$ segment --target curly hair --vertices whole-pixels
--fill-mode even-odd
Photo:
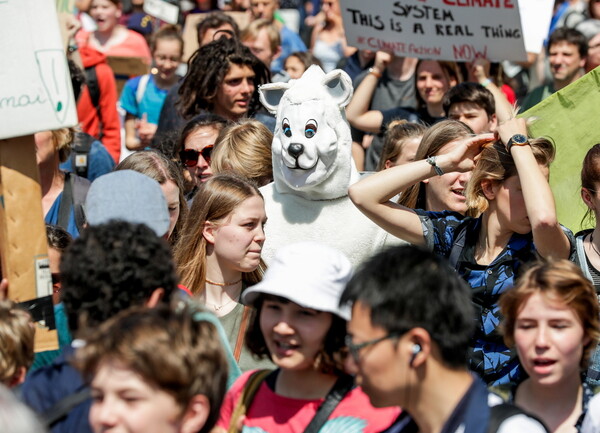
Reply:
[[[222,38],[199,48],[188,61],[188,71],[178,91],[179,97],[177,107],[182,117],[187,120],[203,111],[213,111],[214,106],[213,102],[232,64],[243,66],[249,66],[255,73],[254,83],[255,89],[247,116],[252,116],[260,107],[258,87],[270,81],[270,71],[260,60],[253,55],[250,49],[233,39]]]
[[[112,221],[106,224],[87,227],[63,254],[60,267],[62,287],[62,297],[71,331],[83,333],[132,305],[143,305],[157,288],[161,288],[165,291],[161,301],[168,302],[177,285],[175,269],[168,244],[145,225],[128,223],[124,221]]]

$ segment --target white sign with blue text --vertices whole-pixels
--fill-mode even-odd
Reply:
[[[458,61],[471,61],[480,56],[492,60],[501,60],[524,61],[526,57],[517,0],[377,0],[373,1],[357,0],[341,0],[343,19],[348,45],[362,49],[391,51],[399,56]]]
[[[74,126],[78,123],[74,98],[66,58],[60,33],[56,9],[56,0],[0,0],[0,89],[0,139],[22,136],[45,130]]]

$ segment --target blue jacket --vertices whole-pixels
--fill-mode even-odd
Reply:
[[[74,349],[71,345],[63,349],[63,353],[56,358],[51,365],[42,367],[31,374],[22,385],[22,400],[34,410],[39,415],[43,414],[60,400],[87,387],[78,371],[68,361],[74,353]],[[66,417],[56,423],[51,430],[52,433],[92,433],[88,418],[90,408],[92,400],[88,399],[73,408]]]

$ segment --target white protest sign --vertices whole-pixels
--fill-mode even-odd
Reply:
[[[469,61],[482,56],[491,60],[505,60],[522,61],[526,60],[517,0],[403,0],[399,1],[385,0],[366,1],[362,0],[341,0],[343,19],[348,44],[363,49],[392,51],[397,55],[433,59],[460,61]]]
[[[56,0],[0,0],[0,56],[2,60],[0,64],[0,139],[21,136],[41,131],[73,126],[78,123],[70,77],[59,28],[56,10]]]
[[[518,0],[526,51],[532,53],[540,53],[543,47],[543,42],[547,37],[549,32],[550,24],[553,12],[554,0]]]
[[[157,18],[170,24],[177,24],[179,15],[179,6],[169,3],[164,0],[145,0],[143,7],[144,12],[152,16]]]

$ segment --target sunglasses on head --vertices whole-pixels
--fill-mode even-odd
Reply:
[[[180,151],[179,155],[182,162],[186,167],[195,167],[198,162],[199,155],[201,155],[208,164],[210,164],[212,151],[214,146],[212,145],[207,145],[200,151],[192,149],[185,149]]]

